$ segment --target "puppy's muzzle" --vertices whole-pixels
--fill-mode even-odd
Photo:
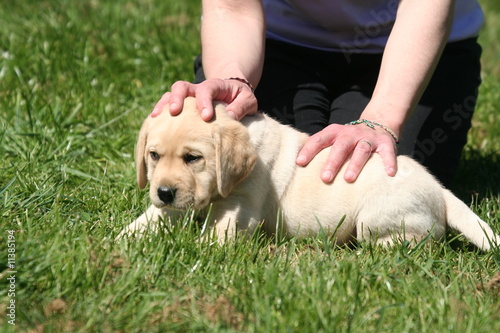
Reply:
[[[160,186],[157,191],[158,196],[161,201],[166,205],[170,205],[174,202],[176,191],[176,189],[174,188],[169,187],[165,186]]]

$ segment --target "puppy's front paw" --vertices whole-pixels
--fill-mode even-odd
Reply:
[[[152,232],[157,232],[157,223],[151,223],[151,221],[148,221],[144,214],[132,223],[131,223],[121,231],[117,237],[117,240],[128,238],[132,236],[141,236],[149,230]]]
[[[131,236],[141,236],[147,232],[151,232],[156,233],[158,229],[158,225],[161,218],[164,218],[165,212],[161,209],[159,209],[154,206],[150,206],[147,211],[138,218],[133,222],[131,223],[120,232],[116,239],[118,240],[130,237]]]

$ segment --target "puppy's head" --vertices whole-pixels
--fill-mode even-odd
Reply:
[[[144,122],[140,131],[137,143],[135,157],[136,161],[138,186],[142,189],[150,181],[150,197],[154,205],[158,207],[168,206],[179,209],[185,209],[189,207],[202,208],[208,205],[210,201],[218,196],[226,197],[239,182],[248,176],[255,164],[256,158],[256,151],[250,142],[247,130],[242,124],[228,117],[222,104],[216,105],[216,114],[213,121],[207,122],[202,120],[196,107],[195,98],[186,98],[182,112],[177,116],[171,116],[167,107],[155,118],[148,117]]]

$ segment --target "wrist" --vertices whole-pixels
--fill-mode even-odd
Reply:
[[[371,129],[375,129],[377,127],[383,130],[387,133],[391,135],[396,145],[399,144],[399,136],[393,130],[386,126],[377,122],[365,119],[360,119],[344,124],[347,125],[356,125],[363,124],[371,128]]]
[[[374,106],[371,102],[360,115],[360,119],[364,119],[375,122],[381,124],[385,126],[391,130],[399,137],[406,119],[409,114],[409,109],[397,106],[389,103],[385,103],[380,105]]]
[[[233,80],[238,81],[243,83],[250,89],[253,94],[254,92],[254,88],[252,84],[247,80],[245,78],[235,77],[231,77],[223,79],[226,80]]]

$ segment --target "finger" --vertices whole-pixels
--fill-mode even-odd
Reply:
[[[368,141],[364,140],[360,140],[357,144],[353,152],[350,160],[346,170],[344,174],[344,180],[348,182],[354,182],[370,157],[372,153],[373,149],[372,144]]]
[[[258,109],[258,105],[257,100],[254,94],[248,89],[248,91],[243,91],[239,94],[236,97],[232,102],[228,104],[226,108],[227,112],[232,118],[237,120],[241,120],[244,116],[257,113]]]
[[[212,119],[214,115],[214,111],[213,104],[214,98],[217,93],[216,90],[217,88],[210,87],[206,85],[199,85],[196,96],[196,101],[198,109],[203,120],[208,121]]]
[[[296,161],[297,165],[303,166],[307,165],[321,150],[329,146],[334,142],[337,133],[336,126],[338,125],[330,125],[324,130],[315,134],[308,138],[308,139],[298,154]]]
[[[178,115],[182,110],[185,98],[189,96],[195,96],[194,87],[192,83],[184,81],[177,81],[172,85],[169,100],[170,105],[169,106],[169,110],[172,116]]]
[[[171,94],[172,93],[168,92],[164,94],[156,104],[153,109],[153,110],[150,115],[154,118],[160,114],[165,106],[166,105],[169,103]]]
[[[397,150],[397,148],[392,142],[390,143],[380,147],[376,152],[381,156],[384,166],[384,168],[388,176],[393,177],[396,175],[397,171],[397,158],[396,154]]]
[[[320,176],[323,182],[328,183],[332,182],[335,177],[338,173],[348,155],[351,153],[354,147],[354,143],[349,141],[345,139],[339,139],[333,144]]]

